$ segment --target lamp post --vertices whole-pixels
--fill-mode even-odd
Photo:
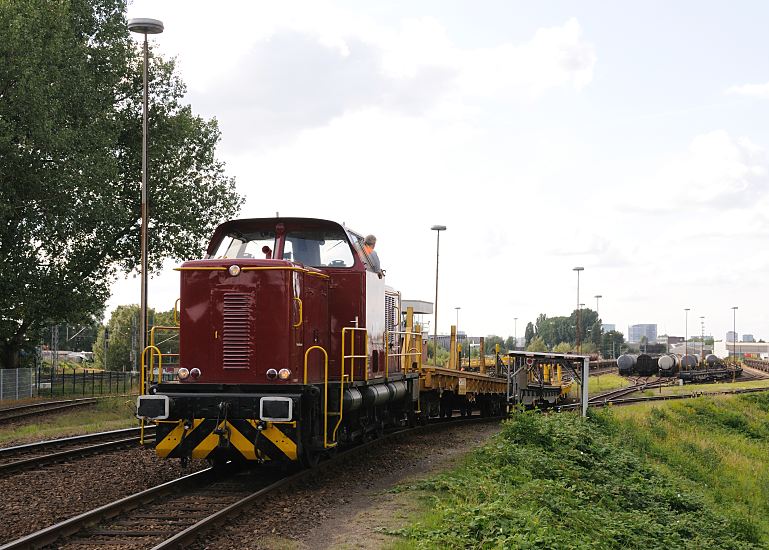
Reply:
[[[147,344],[148,318],[147,290],[148,266],[148,252],[147,248],[148,238],[148,148],[147,144],[148,132],[148,34],[161,34],[165,28],[160,20],[145,18],[133,18],[128,21],[128,27],[129,31],[144,35],[143,48],[143,115],[142,138],[142,177],[141,200],[141,299],[140,312],[141,322],[139,338],[139,353],[143,354]]]
[[[732,354],[736,363],[737,357],[737,350],[736,345],[737,341],[736,324],[736,311],[738,308],[738,306],[734,306],[731,308],[733,311],[733,347]]]
[[[577,272],[577,302],[576,329],[576,335],[577,353],[581,353],[581,340],[580,317],[580,305],[579,290],[580,272],[584,270],[584,267],[579,267],[579,266],[572,269]]]
[[[596,313],[598,316],[599,308],[599,299],[602,298],[602,295],[595,295],[596,303]]]
[[[435,295],[434,318],[434,357],[433,366],[437,368],[437,328],[438,294],[438,285],[439,263],[439,252],[440,232],[447,230],[446,226],[440,225],[432,225],[431,230],[437,231],[436,258],[436,272]]]
[[[517,317],[514,317],[514,334],[513,351],[517,350]]]
[[[688,356],[688,313],[690,310],[690,308],[685,308],[685,353],[684,357]],[[687,359],[685,359],[681,361],[683,362]]]
[[[704,363],[705,356],[704,351],[704,321],[705,317],[704,316],[700,316],[701,322],[701,359]]]

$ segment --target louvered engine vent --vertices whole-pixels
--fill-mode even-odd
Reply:
[[[250,325],[250,314],[253,298],[251,293],[224,293],[223,302],[223,322],[222,333],[223,369],[248,369],[250,365],[252,343]]]

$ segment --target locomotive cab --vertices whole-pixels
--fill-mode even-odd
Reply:
[[[137,400],[137,417],[157,423],[156,452],[163,457],[256,460],[312,461],[337,444],[379,429],[387,422],[400,421],[411,411],[418,391],[417,374],[403,371],[398,322],[401,297],[374,271],[358,234],[333,221],[299,218],[232,220],[217,227],[203,260],[188,261],[178,268],[181,280],[179,327],[180,357],[176,381],[162,382],[152,379],[153,365],[147,371],[148,389]]]

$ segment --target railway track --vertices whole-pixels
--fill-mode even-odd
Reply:
[[[283,489],[315,477],[321,471],[337,467],[343,462],[395,438],[472,423],[499,420],[491,417],[472,417],[438,421],[419,427],[398,430],[340,453],[310,469],[287,475],[277,469],[261,469],[255,472],[239,471],[233,467],[219,471],[209,468],[135,494],[69,519],[1,546],[0,550],[38,548],[55,543],[57,548],[92,546],[107,546],[112,549],[125,548],[146,548],[161,549],[186,547],[202,533],[237,513],[246,506],[255,504]]]
[[[55,401],[36,403],[4,408],[0,408],[0,424],[6,423],[52,412],[68,410],[85,406],[89,406],[97,403],[97,398],[84,398],[64,401]]]
[[[729,390],[715,391],[711,392],[699,391],[689,393],[648,396],[631,397],[610,401],[613,406],[654,401],[658,401],[686,399],[709,396],[745,394],[752,393],[769,392],[769,387],[761,388],[740,388]],[[597,406],[602,406],[609,403],[598,403]]]
[[[36,468],[46,465],[70,460],[82,457],[137,445],[139,441],[139,428],[123,429],[58,439],[10,447],[0,448],[0,476],[8,475],[19,471]],[[145,435],[154,436],[155,426],[145,428]]]

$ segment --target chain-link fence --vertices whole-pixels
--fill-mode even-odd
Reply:
[[[35,373],[34,369],[27,368],[21,369],[0,369],[0,401],[7,400],[14,400],[32,397],[36,394]]]

